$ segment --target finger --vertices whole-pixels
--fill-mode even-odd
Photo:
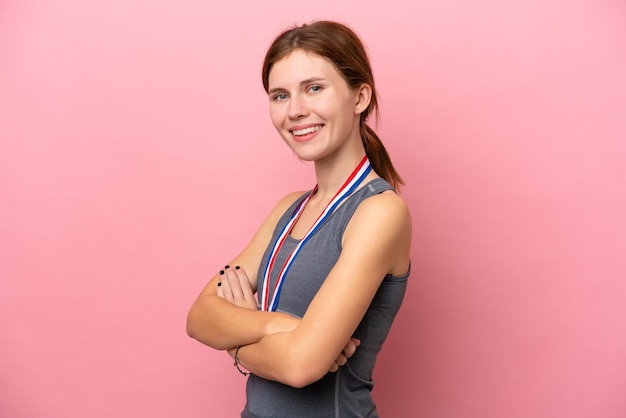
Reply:
[[[350,338],[346,344],[342,352],[348,358],[352,357],[356,352],[357,347],[361,344],[360,340],[355,338]]]
[[[352,341],[348,341],[342,352],[345,356],[347,358],[349,358],[353,356],[356,351],[356,346]]]
[[[342,366],[346,364],[347,360],[346,356],[342,353],[341,352],[335,361],[335,362],[338,366]]]
[[[224,270],[220,270],[220,275],[219,279],[222,285],[218,287],[222,290],[223,297],[224,299],[232,303],[234,303],[233,294],[226,272],[228,269],[225,268]]]
[[[221,278],[219,278],[216,287],[216,293],[218,297],[224,298],[224,291],[223,293]]]
[[[242,295],[246,301],[253,301],[256,303],[252,289],[250,281],[244,269],[239,266],[235,266],[235,272],[239,280],[240,285],[242,290]]]
[[[335,363],[333,363],[329,369],[329,372],[336,372],[338,370],[339,366]]]
[[[224,276],[230,288],[234,304],[238,306],[242,306],[244,301],[243,291],[240,280],[238,277],[235,269],[230,267],[229,265],[224,268],[225,273]]]
[[[258,309],[258,304],[256,300],[248,277],[244,270],[239,266],[235,266],[235,268],[225,268],[225,275],[228,279],[232,292],[234,303],[238,306],[254,310]]]

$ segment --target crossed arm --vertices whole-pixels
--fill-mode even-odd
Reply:
[[[249,280],[244,270],[237,266],[234,269],[229,266],[220,272],[220,282],[216,292],[218,296],[238,306],[256,311],[257,305]],[[360,341],[355,338],[350,338],[344,347],[328,370],[330,372],[335,372],[338,368],[346,363],[348,359],[355,353]],[[302,320],[298,318],[287,315],[282,322],[282,328],[276,328],[267,335],[279,333],[288,333],[294,331]],[[236,354],[236,346],[228,350],[229,354],[234,358]]]
[[[242,365],[256,375],[297,387],[303,387],[321,378],[329,371],[334,371],[354,354],[359,342],[351,338],[375,294],[383,277],[388,273],[403,274],[408,269],[411,234],[410,217],[403,201],[393,193],[382,193],[364,201],[353,216],[345,231],[341,256],[311,303],[302,319],[295,318],[283,313],[258,311],[254,297],[258,267],[278,219],[297,195],[288,196],[279,203],[247,247],[222,274],[218,274],[209,282],[192,307],[188,315],[187,330],[190,336],[216,349],[229,349],[241,345],[238,357]]]

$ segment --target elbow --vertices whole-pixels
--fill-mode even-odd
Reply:
[[[291,362],[286,362],[286,365],[281,383],[285,384],[298,389],[309,385],[321,379],[329,370],[330,366],[326,366],[317,361],[310,361],[301,358]]]
[[[291,375],[287,377],[285,381],[281,382],[285,384],[294,388],[299,389],[303,388],[315,382],[322,377],[313,378],[307,375],[302,374],[300,375],[291,374]]]
[[[300,389],[305,387],[321,379],[326,373],[313,373],[308,370],[302,370],[300,371],[293,371],[289,372],[284,383],[285,384],[295,388]]]
[[[186,325],[186,332],[188,336],[192,338],[197,339],[198,334],[198,330],[197,330],[193,307],[192,307],[187,316]]]
[[[203,344],[218,350],[223,350],[230,348],[225,342],[221,341],[216,337],[202,320],[202,317],[196,313],[196,310],[192,307],[187,316],[186,327],[186,332],[188,336]]]

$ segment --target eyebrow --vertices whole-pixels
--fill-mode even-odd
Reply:
[[[315,82],[323,81],[326,79],[322,77],[311,77],[300,82],[299,85],[306,85]],[[270,94],[281,91],[285,91],[287,89],[280,87],[276,87],[268,90],[268,94]]]

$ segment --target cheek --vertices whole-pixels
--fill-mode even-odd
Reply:
[[[280,109],[274,106],[270,105],[269,114],[270,114],[270,118],[272,123],[276,129],[280,129],[282,125],[282,121],[283,119],[281,115]]]
[[[350,114],[351,116],[351,109],[350,102],[340,97],[327,97],[311,106],[312,110],[317,114],[327,120],[334,120],[337,122],[345,122],[346,117]]]
[[[284,130],[283,126],[285,118],[284,113],[281,108],[277,107],[270,106],[270,118],[273,125],[285,143],[289,144],[287,137],[288,133]]]

